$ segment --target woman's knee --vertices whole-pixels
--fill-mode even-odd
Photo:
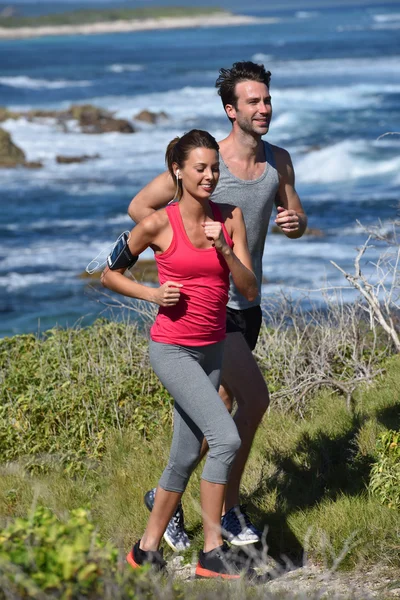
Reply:
[[[217,439],[215,443],[210,448],[211,453],[214,457],[219,458],[223,462],[229,465],[232,463],[241,445],[241,439],[237,429],[232,420],[233,427],[221,434],[220,439]]]
[[[178,491],[183,492],[192,473],[198,464],[199,458],[198,454],[194,455],[194,454],[185,453],[184,455],[177,456],[174,460],[170,460],[161,477],[160,482],[163,488],[172,491]]]
[[[233,433],[232,433],[229,439],[229,444],[231,449],[235,456],[236,456],[237,453],[241,446],[241,438],[237,430]]]
[[[186,452],[179,455],[175,457],[173,463],[173,468],[177,471],[185,476],[189,477],[190,475],[196,467],[199,461],[200,456],[199,453]]]

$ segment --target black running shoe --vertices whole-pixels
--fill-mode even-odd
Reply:
[[[242,576],[253,579],[257,577],[256,573],[253,569],[249,568],[246,561],[242,557],[238,557],[233,554],[228,545],[225,542],[224,544],[208,552],[201,551],[195,573],[196,577],[201,578],[209,578],[238,579]]]
[[[133,547],[126,557],[127,562],[134,568],[139,568],[149,563],[153,569],[157,571],[165,571],[166,566],[167,564],[163,557],[162,551],[145,551],[139,548],[140,539]]]
[[[180,502],[173,516],[169,522],[163,536],[168,545],[175,551],[183,551],[190,547],[190,540],[184,528],[184,516],[182,504]],[[149,511],[153,510],[156,488],[154,488],[145,494],[144,499],[145,504]]]

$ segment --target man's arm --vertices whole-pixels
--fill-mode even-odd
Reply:
[[[279,177],[279,188],[275,202],[276,202],[278,213],[275,222],[281,229],[286,236],[293,239],[301,237],[304,233],[307,227],[307,217],[302,206],[300,199],[295,189],[295,176],[290,154],[282,148],[274,146],[274,154]]]
[[[128,213],[132,220],[138,223],[157,210],[165,206],[174,198],[176,191],[176,186],[174,181],[169,172],[167,171],[159,175],[148,184],[132,199],[128,208]]]

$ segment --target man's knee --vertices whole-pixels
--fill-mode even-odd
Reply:
[[[238,403],[241,416],[248,422],[256,426],[261,422],[270,404],[270,399],[267,387],[258,393],[253,392],[253,395],[250,390],[248,395],[241,397]]]
[[[256,416],[261,420],[268,408],[270,404],[270,399],[268,389],[266,389],[264,393],[257,397],[255,402],[254,403],[254,411]]]
[[[218,392],[226,407],[229,413],[232,413],[233,407],[233,395],[231,391],[229,389],[225,382],[222,382],[219,388]]]

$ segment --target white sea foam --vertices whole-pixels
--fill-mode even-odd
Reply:
[[[107,219],[107,223],[114,225],[118,225],[125,226],[129,229],[131,228],[132,224],[132,222],[129,216],[125,213],[121,214],[119,214],[114,217]]]
[[[63,241],[61,244],[58,238],[44,241],[39,240],[21,248],[18,253],[9,251],[6,245],[0,245],[0,255],[5,256],[0,262],[1,271],[17,274],[19,270],[24,269],[34,270],[35,268],[46,269],[41,275],[62,279],[66,277],[74,277],[84,271],[87,265],[96,258],[99,263],[99,268],[105,265],[106,259],[116,240],[112,237],[100,239],[94,236],[90,241],[78,239],[71,241]],[[144,258],[153,257],[153,252],[150,248],[140,255]],[[121,226],[121,232],[131,228],[132,221],[125,226]],[[32,274],[18,274],[19,278],[32,277]]]
[[[20,169],[16,178],[14,170],[1,170],[0,175],[1,184],[10,190],[24,187],[68,190],[72,195],[115,194],[126,185],[127,202],[135,191],[131,182],[142,182],[164,169],[164,155],[167,144],[173,137],[206,122],[211,116],[215,126],[208,129],[220,140],[229,132],[229,123],[223,113],[218,95],[212,87],[185,87],[164,93],[145,94],[134,97],[107,97],[90,99],[86,101],[116,111],[118,117],[130,118],[144,107],[154,111],[166,110],[171,118],[156,127],[148,127],[131,134],[108,133],[100,136],[82,134],[72,121],[67,124],[70,131],[67,135],[58,129],[55,120],[29,122],[25,119],[6,121],[3,125],[11,134],[14,142],[25,151],[28,160],[42,160],[45,168],[37,170]],[[392,178],[398,177],[399,159],[376,158],[369,158],[372,142],[356,141],[346,142],[304,155],[291,144],[293,133],[301,127],[302,136],[313,135],[324,127],[325,111],[339,109],[373,108],[380,105],[381,93],[400,93],[400,84],[385,84],[377,88],[372,84],[359,84],[351,86],[320,86],[308,88],[273,88],[273,100],[275,111],[270,138],[274,143],[286,143],[296,158],[296,171],[300,182],[327,182],[353,180],[361,177],[388,174],[389,185],[393,184]],[[99,153],[100,159],[67,165],[58,165],[55,160],[56,155],[94,155]],[[376,143],[395,145],[399,141],[386,139]]]
[[[323,286],[326,279],[333,285],[347,285],[343,276],[329,261],[333,261],[343,268],[353,272],[354,268],[354,262],[357,252],[353,241],[349,242],[345,238],[339,240],[336,236],[332,242],[304,237],[294,242],[281,235],[269,235],[266,244],[266,249],[263,260],[263,272],[267,279],[282,279],[282,287],[293,285],[309,289]],[[370,275],[376,271],[373,264],[377,259],[380,253],[379,248],[370,248],[362,261],[362,267],[365,274]],[[365,241],[365,237],[360,233],[360,245]]]
[[[16,88],[37,89],[58,89],[72,87],[88,87],[93,85],[93,82],[85,80],[81,81],[67,80],[55,80],[37,79],[22,75],[20,76],[12,76],[0,77],[0,84],[7,86]]]
[[[364,140],[346,140],[312,152],[302,157],[298,157],[296,165],[297,181],[304,183],[330,183],[361,179],[365,180],[382,175],[387,177],[397,175],[400,169],[400,157],[378,161],[375,157],[369,156],[369,142]]]
[[[373,145],[380,148],[385,147],[391,148],[394,147],[398,148],[400,144],[400,132],[388,132],[383,134],[376,140],[374,140]]]
[[[356,25],[352,24],[354,25],[340,25],[336,27],[336,31],[340,33],[343,32],[362,31],[369,29],[370,28],[363,25]]]
[[[341,226],[337,232],[342,236],[353,236],[356,234],[363,234],[366,238],[368,235],[368,229],[372,227],[373,232],[379,228],[379,232],[386,235],[392,233],[394,230],[394,225],[393,220],[387,219],[383,219],[379,223],[374,223],[372,226],[368,224],[359,223],[355,223],[351,226],[343,228]]]
[[[183,119],[195,118],[199,116],[221,116],[221,102],[216,91],[212,86],[208,87],[198,87],[186,86],[180,89],[175,89],[160,93],[153,93],[134,96],[110,96],[87,99],[90,103],[106,107],[117,111],[117,116],[123,118],[130,118],[142,109],[147,109],[154,112],[165,111],[170,117],[175,118],[181,124]]]
[[[301,19],[305,19],[314,18],[318,16],[319,14],[319,12],[315,11],[298,11],[295,13],[295,17]]]
[[[4,288],[8,292],[15,292],[27,288],[37,287],[41,285],[52,284],[59,284],[71,278],[76,278],[76,273],[61,271],[54,270],[50,273],[38,273],[22,274],[12,271],[0,277],[0,287]]]
[[[273,55],[269,54],[257,53],[253,55],[251,59],[255,62],[258,63],[267,63],[273,59]]]
[[[45,231],[51,229],[55,231],[61,229],[85,229],[93,225],[93,221],[88,219],[80,219],[82,220],[74,219],[39,219],[39,220],[30,222],[22,225],[20,223],[16,224],[7,224],[4,229],[11,231],[18,231],[22,232],[31,231]]]
[[[397,21],[400,21],[400,13],[386,13],[384,14],[379,14],[373,15],[373,20],[377,22],[382,23]]]
[[[138,64],[113,64],[106,67],[106,71],[117,73],[130,72],[139,72],[144,70],[144,65]]]
[[[397,22],[377,23],[371,26],[371,29],[376,30],[396,30],[400,29],[400,22],[396,21]]]
[[[300,72],[306,76],[309,72],[312,76],[317,75],[325,75],[329,77],[340,75],[364,75],[400,74],[400,56],[392,56],[390,57],[346,58],[298,60],[274,60],[268,66],[273,72],[280,76],[298,75]]]
[[[329,111],[333,109],[342,108],[348,110],[359,108],[369,107],[373,108],[380,105],[382,100],[381,94],[398,94],[400,91],[400,85],[384,84],[380,85],[378,90],[376,86],[372,84],[356,84],[351,86],[324,86],[308,88],[296,88],[274,89],[272,94],[273,98],[274,107],[276,110],[279,102],[279,109],[291,109],[298,114],[300,108],[305,111],[314,110],[320,112]]]
[[[21,232],[32,231],[46,231],[51,229],[55,231],[62,229],[67,229],[82,230],[90,228],[95,224],[99,222],[98,215],[94,219],[58,219],[44,218],[34,221],[22,224],[20,223],[12,223],[4,225],[4,229],[8,231],[17,231]],[[126,229],[130,229],[132,225],[132,221],[126,212],[115,216],[102,219],[102,225],[118,225],[125,226]],[[93,194],[93,189],[91,193]]]
[[[186,130],[196,123],[196,119],[212,118],[227,122],[221,109],[220,99],[213,87],[203,87],[197,88],[188,86],[183,88],[161,93],[144,94],[132,97],[112,96],[88,99],[88,102],[116,111],[116,117],[132,119],[133,115],[143,109],[147,109],[154,112],[163,110],[167,112],[169,120],[163,127],[168,127],[172,129]],[[380,105],[382,93],[393,94],[400,92],[400,84],[382,84],[378,86],[373,83],[365,83],[354,84],[350,79],[348,84],[342,85],[323,85],[304,87],[273,87],[273,96],[274,108],[280,110],[293,109],[297,114],[300,108],[305,110],[312,109],[320,111],[330,110],[334,108],[344,108],[349,109]],[[386,67],[400,73],[400,60]],[[299,63],[295,69],[298,73]],[[327,68],[321,65],[321,69]]]
[[[28,246],[21,248],[18,253],[4,253],[5,257],[0,262],[0,268],[3,269],[13,270],[37,266],[46,267],[46,271],[73,264],[76,265],[82,265],[82,269],[76,269],[79,271],[84,269],[86,257],[88,260],[97,253],[96,250],[98,246],[97,242],[63,242],[62,245],[58,239],[51,241],[37,241]]]

